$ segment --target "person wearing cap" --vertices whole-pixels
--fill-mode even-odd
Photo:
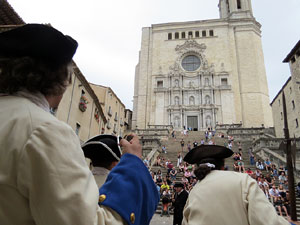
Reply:
[[[102,135],[98,135],[90,139],[81,145],[83,150],[85,157],[90,159],[92,163],[92,172],[94,176],[96,182],[99,188],[104,184],[109,173],[117,164],[120,160],[121,156],[121,150],[118,144],[119,137],[104,134]]]
[[[174,198],[172,199],[174,208],[174,210],[173,225],[181,225],[183,217],[183,210],[185,205],[188,198],[188,193],[184,188],[184,184],[182,183],[177,182],[174,186],[175,192]]]
[[[159,198],[157,191],[149,172],[141,160],[142,152],[138,137],[134,134],[129,142],[123,139],[119,142],[122,147],[122,156],[119,163],[110,173],[107,178],[107,182],[99,190],[90,170],[86,163],[79,139],[71,127],[50,114],[49,108],[57,108],[65,90],[71,81],[71,73],[70,66],[78,44],[74,39],[49,26],[38,24],[26,24],[4,32],[0,33],[0,180],[0,223],[7,225],[39,225],[62,224],[91,225],[148,224],[156,208]]]
[[[256,181],[246,174],[242,173],[238,173],[231,171],[223,171],[224,167],[224,159],[229,157],[233,154],[232,150],[222,146],[216,146],[202,145],[191,150],[183,159],[190,164],[197,164],[198,168],[194,172],[198,180],[198,182],[191,191],[183,212],[183,225],[205,224],[240,225],[268,225],[290,224],[283,217],[278,216],[273,206],[268,200],[257,184]]]

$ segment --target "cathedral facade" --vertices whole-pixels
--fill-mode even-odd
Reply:
[[[133,128],[144,129],[151,125],[172,125],[176,129],[189,128],[193,130],[204,130],[208,128],[213,128],[218,124],[242,123],[244,127],[272,126],[273,122],[271,108],[269,104],[269,97],[261,39],[261,26],[254,18],[251,5],[251,0],[219,0],[220,19],[160,24],[156,24],[149,27],[143,28],[141,48],[139,56],[139,62],[136,68],[133,113]]]

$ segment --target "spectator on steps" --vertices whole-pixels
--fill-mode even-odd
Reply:
[[[170,176],[172,181],[176,180],[177,170],[175,168],[174,166],[170,172]]]
[[[279,215],[282,216],[282,210],[284,211],[287,217],[289,217],[289,215],[287,209],[284,205],[284,201],[283,197],[279,196],[278,196],[274,203],[275,206],[279,212]]]
[[[245,172],[244,163],[242,160],[238,160],[238,165],[239,171],[240,173],[244,173]]]
[[[170,190],[164,189],[162,193],[162,198],[161,196],[162,201],[162,205],[161,216],[160,214],[161,218],[163,215],[167,215],[168,218],[170,215],[169,210],[169,206],[171,202],[171,194]]]
[[[288,180],[285,174],[285,172],[281,172],[280,176],[278,178],[279,183],[282,184],[286,181]]]
[[[255,165],[255,157],[253,153],[251,152],[249,157],[250,159],[250,163],[252,166]]]
[[[268,159],[270,158],[267,158],[264,163],[264,164],[266,171],[270,171],[272,167],[272,164],[270,160]]]
[[[252,168],[249,168],[244,172],[251,176],[251,175],[255,173],[250,169]]]
[[[263,170],[264,168],[264,166],[260,159],[258,159],[258,161],[256,163],[256,168],[260,170]]]
[[[182,157],[181,152],[178,152],[177,157],[177,167],[179,167],[179,166],[182,161]]]
[[[273,203],[276,202],[277,199],[280,195],[278,190],[274,184],[270,190],[269,188],[269,192],[271,199],[271,200]]]

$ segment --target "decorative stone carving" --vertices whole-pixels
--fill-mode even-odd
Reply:
[[[194,40],[188,40],[182,45],[177,45],[175,49],[176,52],[181,53],[181,54],[186,52],[190,50],[194,50],[195,51],[203,53],[206,48],[206,45],[202,43],[203,44],[199,44]]]

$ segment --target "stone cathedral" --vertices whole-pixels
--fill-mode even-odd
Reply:
[[[145,129],[150,125],[172,125],[176,129],[189,128],[193,130],[204,130],[208,128],[213,128],[218,124],[242,123],[243,127],[269,127],[273,125],[272,113],[269,103],[268,89],[261,38],[261,26],[254,17],[250,0],[219,0],[220,19],[197,21],[157,24],[142,29],[141,49],[139,55],[139,61],[136,67],[133,112],[133,128]]]

